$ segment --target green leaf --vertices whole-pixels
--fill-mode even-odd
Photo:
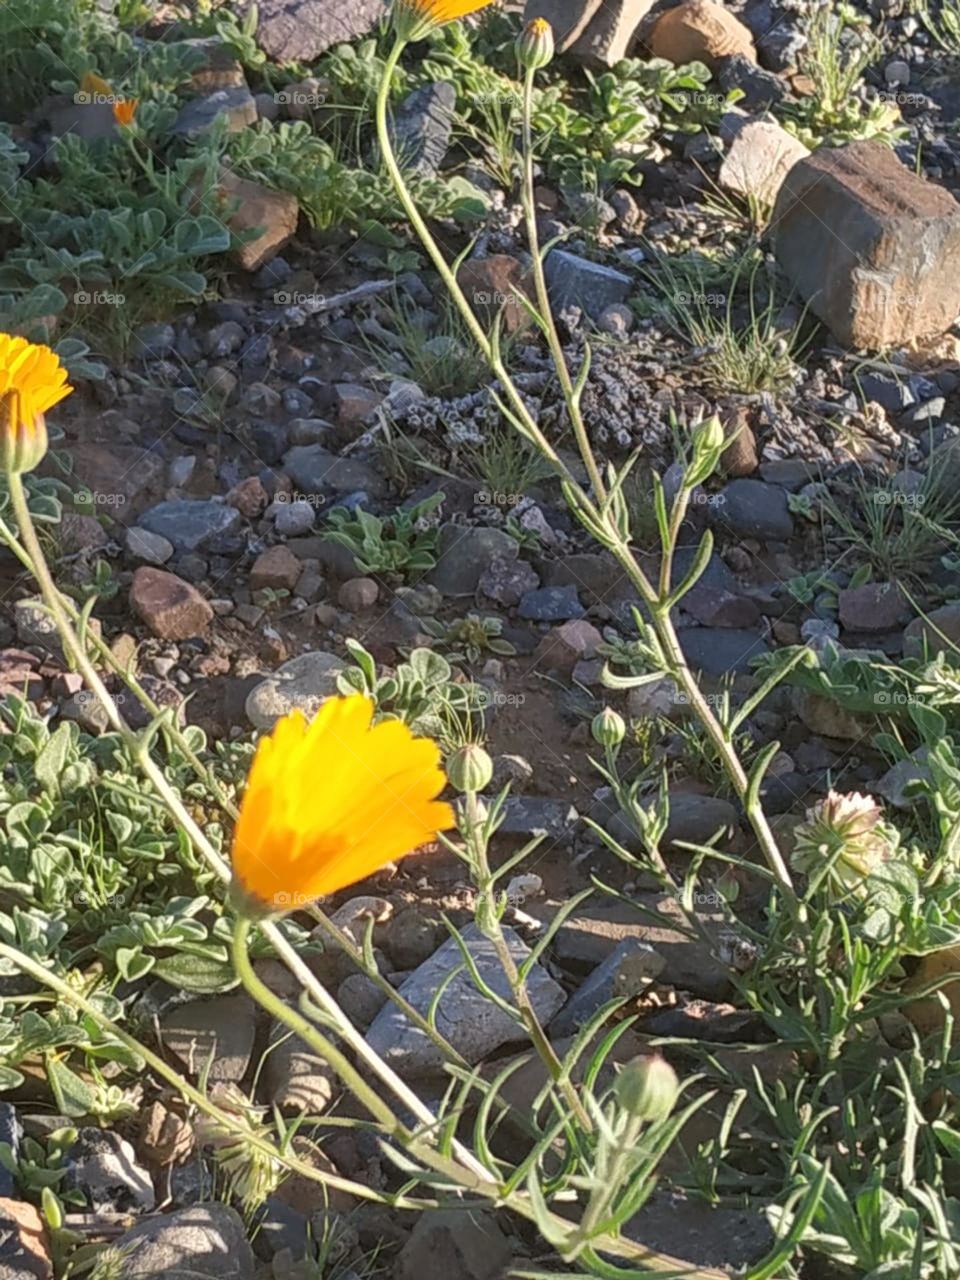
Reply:
[[[78,728],[74,721],[64,721],[52,734],[36,759],[34,773],[36,780],[45,791],[55,796],[60,794],[60,780],[69,758],[75,747],[78,736]]]
[[[95,1105],[94,1093],[86,1083],[60,1059],[52,1055],[48,1055],[46,1062],[47,1077],[60,1113],[74,1119],[90,1115]]]
[[[227,991],[236,986],[239,980],[230,962],[207,956],[198,956],[181,953],[157,961],[153,971],[161,979],[183,990],[200,994],[210,994]]]

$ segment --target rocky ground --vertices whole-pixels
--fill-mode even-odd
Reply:
[[[244,216],[263,233],[243,246],[216,295],[167,319],[138,322],[127,355],[71,398],[57,413],[72,503],[55,534],[57,581],[79,594],[96,585],[101,633],[156,698],[222,745],[247,740],[296,705],[312,714],[351,661],[345,640],[359,640],[382,670],[393,670],[418,646],[451,654],[457,679],[481,684],[497,782],[512,785],[495,851],[503,858],[534,834],[545,837],[512,885],[507,920],[519,955],[592,876],[638,903],[594,897],[573,911],[532,973],[531,996],[552,1039],[563,1044],[614,993],[639,1017],[616,1051],[627,1057],[655,1037],[687,1037],[776,1081],[792,1062],[760,1018],[736,1004],[728,970],[678,928],[677,905],[612,858],[585,817],[627,842],[634,839],[591,763],[590,718],[608,701],[630,717],[639,767],[666,768],[671,806],[665,851],[682,864],[684,844],[721,836],[731,852],[753,852],[743,813],[691,726],[685,701],[668,679],[615,695],[600,684],[605,661],[630,663],[635,595],[615,563],[573,522],[556,483],[526,457],[513,469],[483,456],[484,443],[505,437],[484,376],[468,388],[436,371],[469,366],[461,335],[446,331],[438,281],[422,265],[406,270],[343,229],[312,230],[280,199]],[[688,425],[716,411],[734,436],[717,477],[695,495],[682,539],[681,569],[708,526],[717,540],[706,573],[677,613],[680,640],[711,698],[742,699],[756,683],[755,663],[807,644],[830,671],[849,658],[894,667],[960,638],[956,520],[960,391],[960,152],[956,80],[922,23],[895,0],[862,9],[883,31],[883,57],[867,69],[862,101],[898,106],[903,136],[812,150],[767,109],[811,93],[800,69],[808,14],[803,3],[529,1],[528,10],[551,18],[575,74],[645,50],[674,63],[705,62],[721,91],[743,90],[714,131],[665,136],[637,163],[644,181],[571,200],[544,176],[537,191],[543,235],[566,237],[547,259],[549,285],[572,363],[594,348],[583,411],[598,453],[616,463],[642,447],[634,505],[639,553],[655,565],[648,469],[676,482],[676,445]],[[497,1277],[538,1251],[525,1227],[489,1215],[403,1214],[345,1200],[318,1206],[315,1189],[293,1176],[265,1201],[252,1232],[213,1184],[201,1143],[173,1100],[141,1084],[137,1113],[106,1129],[82,1126],[68,1157],[69,1223],[124,1247],[128,1275],[308,1276]],[[785,832],[829,787],[872,792],[905,811],[921,757],[894,765],[872,740],[900,694],[867,687],[860,702],[832,695],[830,683],[784,686],[744,726],[753,750],[776,738],[782,745],[764,789],[765,807]],[[236,991],[194,998],[157,981],[138,996],[140,1021],[188,1073],[213,1052],[209,1083],[224,1098],[243,1088],[286,1113],[335,1109],[337,1086],[326,1066],[288,1041],[259,1064],[276,1028]],[[361,938],[369,920],[381,970],[424,1012],[455,953],[442,917],[468,928],[475,899],[460,862],[434,849],[329,904],[333,919]],[[512,369],[545,431],[573,448],[554,376],[517,300],[528,280],[517,198],[485,177],[492,208],[460,278],[479,313],[505,308]],[[744,238],[744,208],[766,211],[757,271],[779,289],[755,346],[775,353],[781,375],[751,388],[723,365],[723,323],[749,324],[749,300],[721,280],[711,329],[699,346],[679,322],[685,280],[664,275],[664,257],[718,254]],[[0,691],[29,697],[50,724],[69,718],[94,737],[107,728],[101,708],[60,658],[31,586],[11,556],[1,561]],[[732,1275],[764,1254],[772,1236],[759,1210],[704,1205],[677,1189],[660,1191],[631,1226],[638,1240]],[[430,1097],[439,1065],[374,985],[336,953],[316,957],[317,971],[370,1042]],[[309,63],[335,42],[367,34],[380,6],[307,0],[291,8],[262,4],[259,42],[273,61]],[[432,547],[431,567],[407,572],[365,568],[356,552],[330,537],[332,508],[391,518],[437,496],[417,525]],[[443,1032],[471,1064],[498,1062],[517,1048],[516,1032],[461,974],[441,999]],[[9,1173],[0,1175],[6,1277],[52,1274],[39,1217]],[[443,94],[408,104],[402,128],[434,172],[464,161]],[[303,1152],[379,1189],[390,1181],[377,1146],[355,1131],[320,1131],[324,1148],[300,1136]],[[66,1122],[28,1082],[0,1107],[0,1126],[14,1150]],[[411,362],[396,319],[404,307],[422,329],[430,360]],[[503,977],[478,934],[469,945],[495,988]],[[318,1240],[330,1241],[326,1270],[296,1269]],[[524,1072],[510,1080],[521,1112],[537,1086]],[[454,223],[439,224],[451,256],[468,243]],[[698,906],[707,925],[723,922],[708,886]],[[700,1115],[682,1140],[689,1153],[711,1128]],[[494,620],[478,639],[462,625],[475,616]],[[747,904],[758,885],[740,875]]]

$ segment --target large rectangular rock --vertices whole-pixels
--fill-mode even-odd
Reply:
[[[835,149],[821,149],[798,161],[787,173],[776,201],[771,226],[775,256],[802,296],[839,342],[850,347],[877,350],[943,334],[960,312],[960,205],[948,191],[912,173],[886,146],[864,140]]]

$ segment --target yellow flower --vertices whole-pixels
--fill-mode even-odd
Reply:
[[[528,22],[516,40],[516,51],[521,67],[531,72],[541,69],[550,63],[554,55],[555,45],[552,25],[545,19],[538,17]]]
[[[434,28],[479,11],[491,4],[494,0],[395,0],[393,17],[396,33],[404,40],[420,40]]]
[[[47,450],[47,435],[44,414],[71,392],[73,388],[66,382],[67,374],[55,353],[49,347],[29,342],[26,338],[0,333],[0,432],[2,436],[3,467],[7,473],[31,471],[39,464]]]
[[[132,125],[138,104],[138,99],[120,99],[113,104],[113,115],[117,125],[126,126]]]
[[[233,840],[232,858],[237,906],[250,915],[288,911],[361,880],[395,859],[409,853],[455,824],[451,806],[435,799],[446,783],[437,746],[427,739],[417,739],[400,720],[372,724],[373,704],[364,695],[328,699],[310,725],[298,710],[279,720],[271,736],[261,740],[251,768]]]

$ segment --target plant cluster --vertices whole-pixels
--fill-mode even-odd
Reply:
[[[324,535],[330,540],[345,547],[352,553],[359,569],[364,573],[404,576],[424,573],[435,567],[438,527],[431,517],[443,503],[445,494],[438,492],[408,508],[398,508],[391,516],[378,517],[360,507],[352,511],[338,507],[332,508],[327,519],[331,530]]]

